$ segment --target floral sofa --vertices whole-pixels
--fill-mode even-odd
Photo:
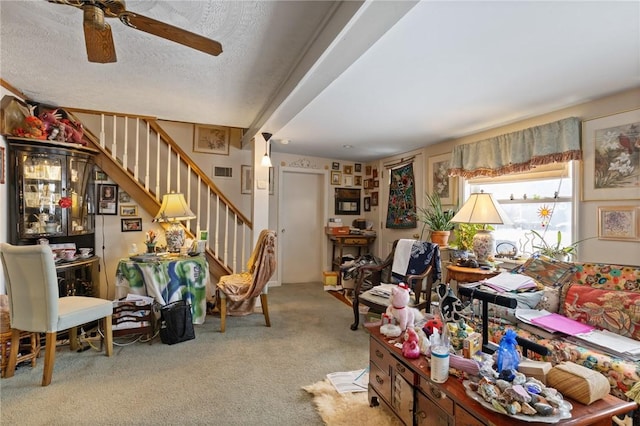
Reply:
[[[640,341],[640,266],[628,266],[594,263],[577,263],[571,264],[542,257],[526,263],[519,271],[535,278],[543,289],[533,293],[529,300],[537,301],[535,308],[559,313],[569,318]],[[561,335],[546,336],[533,334],[530,328],[526,329],[509,313],[496,308],[493,313],[496,318],[490,319],[489,332],[489,340],[498,343],[508,328],[515,329],[520,336],[540,344],[550,349],[551,353],[543,358],[555,365],[563,361],[570,361],[601,372],[609,380],[612,394],[623,399],[632,399],[640,403],[640,363],[610,355],[591,347],[583,346],[576,341]],[[528,307],[520,299],[518,307]]]

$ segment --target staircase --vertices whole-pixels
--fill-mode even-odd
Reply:
[[[85,126],[85,137],[91,146],[100,152],[96,157],[96,165],[100,168],[150,215],[155,216],[161,205],[162,195],[173,191],[183,193],[187,202],[197,218],[182,223],[188,235],[193,239],[202,230],[208,230],[207,251],[210,273],[215,281],[222,275],[243,271],[252,250],[252,223],[224,195],[210,179],[160,126],[155,118],[151,117],[97,112],[70,108],[65,108],[66,112]]]

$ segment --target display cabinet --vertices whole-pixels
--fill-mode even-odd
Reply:
[[[13,244],[32,244],[43,237],[53,242],[76,242],[78,246],[94,248],[94,202],[93,185],[90,184],[96,150],[79,145],[8,137],[10,158],[9,176],[10,188],[9,194],[10,230],[10,239]]]

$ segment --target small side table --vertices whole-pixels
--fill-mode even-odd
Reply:
[[[462,283],[476,282],[493,277],[499,274],[499,271],[491,270],[486,270],[478,268],[471,268],[452,265],[447,266],[446,284],[450,284],[451,280],[455,280],[457,284]]]

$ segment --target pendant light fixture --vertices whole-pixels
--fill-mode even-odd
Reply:
[[[270,139],[272,135],[271,133],[263,132],[262,135],[265,141],[265,153],[262,159],[261,164],[263,167],[267,167],[271,168],[272,166],[271,160],[269,154],[269,139]]]

